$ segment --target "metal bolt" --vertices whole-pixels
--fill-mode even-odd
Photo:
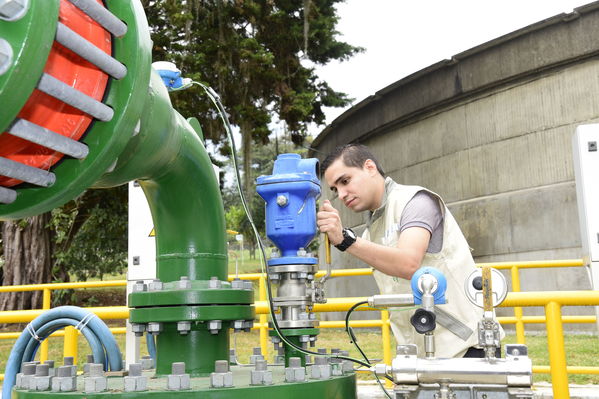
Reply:
[[[190,289],[191,287],[191,281],[190,281],[188,276],[181,276],[180,280],[178,282],[178,288],[181,289]]]
[[[286,206],[288,203],[288,198],[284,195],[278,195],[276,201],[278,206],[282,207]]]
[[[143,292],[147,290],[147,287],[143,280],[138,280],[133,284],[132,291],[135,292]]]
[[[270,258],[279,258],[281,256],[279,251],[278,248],[273,248],[271,251]]]
[[[141,376],[142,374],[142,365],[139,363],[133,363],[129,365],[129,371],[128,375],[131,376]]]
[[[231,288],[234,289],[245,289],[245,281],[237,278],[231,282]]]
[[[147,332],[153,334],[159,334],[162,330],[163,328],[162,323],[158,322],[151,322],[147,324]]]
[[[26,13],[28,9],[29,5],[29,0],[0,0],[0,19],[8,21],[15,21],[22,18]]]
[[[132,323],[131,325],[131,329],[134,334],[139,337],[141,337],[145,331],[146,329],[146,325],[144,324],[136,323]]]
[[[300,247],[297,252],[297,256],[300,257],[306,257],[307,255],[307,251],[302,247]]]
[[[191,329],[191,322],[189,321],[181,321],[177,322],[177,329],[181,335],[187,335]]]
[[[183,362],[173,362],[171,368],[172,366],[172,374],[175,375],[181,375],[185,374],[185,363]]]
[[[299,320],[309,320],[309,314],[305,312],[303,312],[299,314]]]
[[[70,377],[72,376],[71,373],[72,370],[70,366],[62,366],[58,368],[57,373],[57,377]]]
[[[211,289],[218,289],[222,288],[222,282],[215,276],[214,276],[210,279],[208,288]]]
[[[211,320],[209,321],[208,322],[208,329],[210,333],[214,335],[217,334],[222,327],[222,321],[220,320]]]
[[[148,283],[148,291],[161,291],[163,288],[163,283],[158,279],[154,279],[152,282]]]
[[[300,342],[305,343],[309,342],[310,340],[310,336],[308,335],[301,335],[299,339]]]

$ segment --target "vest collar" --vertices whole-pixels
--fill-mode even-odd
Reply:
[[[387,203],[387,199],[390,192],[393,190],[397,183],[396,183],[389,177],[385,177],[385,189],[383,198],[381,206],[373,211],[368,210],[366,226],[368,228],[377,220],[384,214]]]

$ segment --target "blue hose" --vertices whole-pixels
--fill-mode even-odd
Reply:
[[[92,313],[81,308],[70,306],[62,306],[50,310],[43,313],[35,319],[27,326],[35,332],[39,331],[47,331],[45,325],[59,319],[71,319],[77,321],[78,325],[83,320],[87,321],[86,326],[97,338],[103,347],[108,358],[108,363],[112,371],[122,370],[122,355],[114,337],[104,322],[103,322]],[[19,371],[24,358],[25,353],[31,340],[37,341],[32,335],[31,330],[27,329],[21,333],[21,334],[15,343],[9,356],[6,367],[2,393],[2,399],[11,399],[11,392],[16,380],[16,375]],[[48,329],[52,328],[57,324],[52,324]]]
[[[154,335],[146,332],[146,342],[148,353],[152,359],[156,360],[156,347]]]
[[[103,363],[106,367],[106,359],[104,349],[97,336],[86,326],[85,328],[81,329],[81,332],[85,337],[91,347],[94,359],[94,363]],[[77,326],[80,321],[72,319],[62,318],[47,323],[35,332],[43,341],[55,331],[67,326]],[[33,361],[41,342],[31,338],[24,352],[23,358],[23,362],[28,362]]]

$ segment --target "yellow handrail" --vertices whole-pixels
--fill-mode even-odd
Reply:
[[[569,398],[569,391],[567,374],[599,374],[599,367],[584,367],[566,366],[562,323],[596,323],[596,316],[561,316],[561,306],[599,306],[599,292],[585,291],[521,292],[519,270],[533,268],[574,267],[584,266],[582,259],[568,260],[481,263],[476,266],[482,267],[487,266],[510,271],[513,291],[509,293],[501,307],[514,307],[514,317],[498,317],[501,324],[516,324],[517,342],[524,343],[524,325],[530,323],[546,323],[550,361],[550,366],[533,366],[533,373],[550,373],[553,385],[554,397]],[[0,323],[19,323],[31,321],[45,310],[50,309],[51,291],[61,289],[119,287],[128,284],[125,280],[42,284],[0,287],[0,292],[43,291],[43,309],[0,312]],[[254,329],[260,329],[260,343],[264,354],[268,352],[268,305],[265,286],[266,280],[262,273],[239,274],[240,279],[259,281],[259,300],[255,302],[256,312],[259,316],[259,322],[255,324]],[[381,311],[381,320],[370,320],[352,321],[351,325],[357,327],[381,327],[383,337],[383,361],[389,365],[391,360],[390,328],[388,311]],[[346,311],[356,302],[363,301],[365,297],[349,297],[345,298],[329,298],[326,304],[315,304],[313,311],[318,312]],[[104,319],[127,319],[129,310],[126,306],[86,308]],[[65,336],[65,352],[76,356],[76,342],[78,331],[71,327],[64,332],[56,332],[52,336]],[[367,276],[372,274],[372,268],[332,270],[331,277]],[[523,316],[522,307],[544,306],[546,316]],[[344,326],[343,321],[321,321],[320,328],[339,328]],[[15,338],[19,333],[0,333],[0,339]],[[40,355],[43,361],[47,359],[47,346],[42,345]],[[115,333],[125,333],[125,328],[113,329]],[[365,306],[356,310],[377,310]],[[325,271],[316,273],[316,278],[323,276]],[[235,275],[230,275],[229,280],[235,279]]]

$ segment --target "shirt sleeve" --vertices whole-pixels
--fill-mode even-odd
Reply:
[[[427,230],[432,234],[441,225],[443,218],[438,201],[425,191],[419,191],[406,205],[402,214],[399,226],[399,232],[402,233],[406,229],[412,227],[420,227]]]

